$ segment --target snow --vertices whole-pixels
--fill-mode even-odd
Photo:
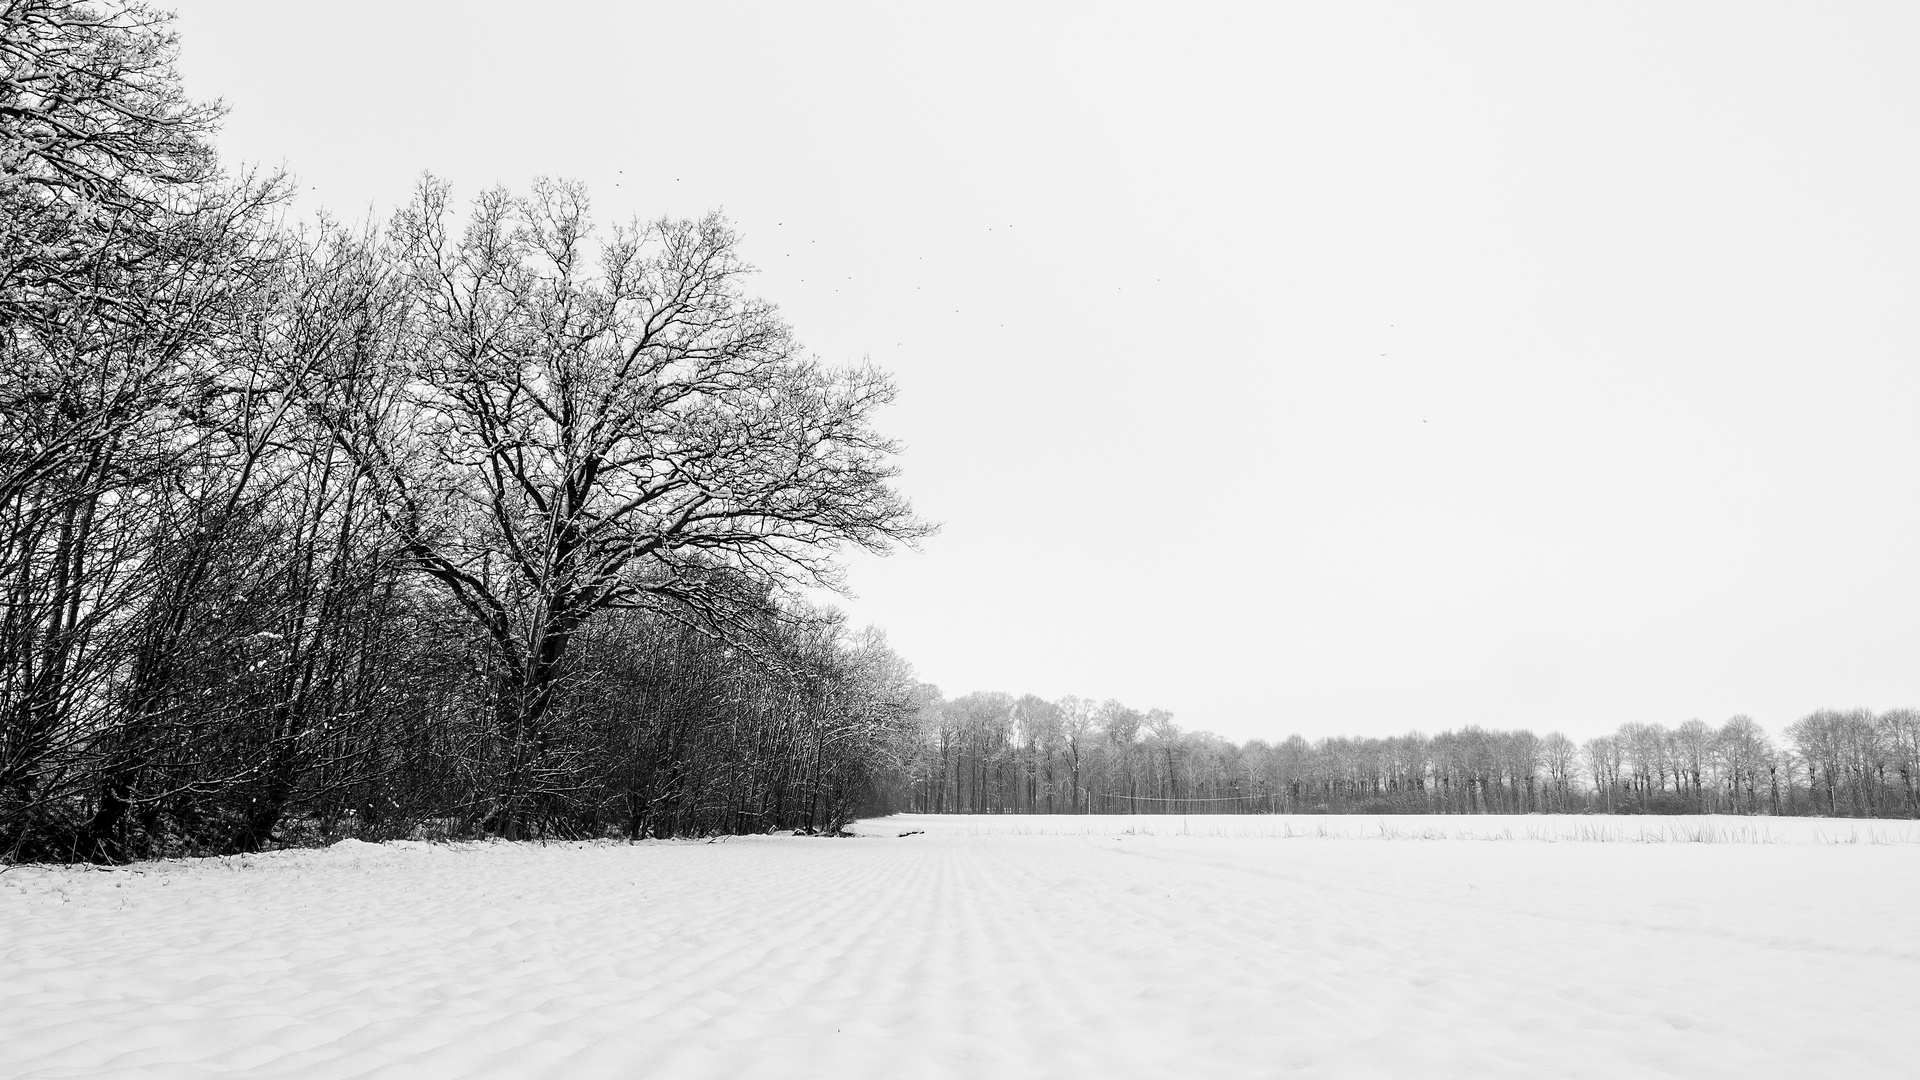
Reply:
[[[898,817],[859,823],[854,840],[787,837],[634,844],[361,844],[240,858],[156,862],[113,871],[22,866],[0,873],[0,1077],[749,1077],[1703,1077],[1920,1075],[1911,1033],[1920,1009],[1920,823],[1698,818]]]
[[[1107,836],[1157,835],[1289,839],[1521,840],[1559,842],[1830,844],[1920,844],[1920,820],[1793,818],[1710,815],[1691,816],[1625,815],[1178,815],[1009,815],[901,815],[854,825],[853,831],[867,835],[896,835],[909,829],[956,836],[1006,835]]]

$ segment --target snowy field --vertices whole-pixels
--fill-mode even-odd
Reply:
[[[859,824],[855,840],[761,837],[711,843],[366,845],[99,870],[18,867],[0,874],[0,1078],[252,1077],[748,1078],[1041,1077],[1915,1077],[1920,1004],[1920,828],[1913,823],[1711,818],[900,817]]]

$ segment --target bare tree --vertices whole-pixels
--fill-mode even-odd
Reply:
[[[1570,785],[1578,770],[1578,746],[1562,732],[1554,731],[1544,736],[1541,742],[1542,759],[1547,770],[1549,784],[1553,793],[1553,810],[1563,812],[1567,809]]]
[[[1877,721],[1880,744],[1900,781],[1902,794],[1909,814],[1920,818],[1920,711],[1909,709],[1894,709],[1882,714]]]
[[[1675,768],[1691,787],[1692,799],[1697,811],[1706,812],[1703,777],[1710,764],[1714,732],[1705,722],[1692,718],[1676,727],[1671,735]]]
[[[772,307],[746,296],[736,238],[718,217],[615,229],[596,245],[581,188],[542,182],[523,200],[495,190],[482,196],[457,236],[446,186],[428,180],[391,231],[405,319],[386,355],[340,370],[343,383],[324,399],[336,438],[376,490],[378,504],[420,570],[445,588],[491,642],[493,699],[503,753],[496,823],[515,836],[549,740],[547,722],[572,637],[596,611],[663,600],[716,628],[728,621],[728,598],[715,573],[733,569],[767,580],[836,586],[833,552],[845,543],[877,551],[928,532],[891,487],[895,446],[872,429],[872,413],[893,398],[893,384],[873,369],[829,370],[803,355]]]
[[[1145,719],[1141,713],[1114,699],[1108,699],[1098,707],[1097,720],[1111,758],[1105,794],[1124,795],[1123,808],[1131,811],[1138,798],[1138,778],[1134,763],[1136,741]],[[1124,794],[1117,789],[1123,785],[1126,789]]]
[[[1025,806],[1028,811],[1038,811],[1044,799],[1047,813],[1053,813],[1055,789],[1054,762],[1062,731],[1062,716],[1057,705],[1029,693],[1015,702],[1016,729],[1021,748]]]
[[[1615,738],[1604,736],[1589,740],[1582,747],[1595,788],[1602,793],[1606,811],[1611,812],[1615,809],[1614,797],[1619,781],[1622,759],[1620,747]]]
[[[1726,776],[1733,807],[1737,810],[1743,781],[1747,794],[1747,812],[1757,811],[1759,778],[1771,772],[1769,767],[1774,757],[1774,749],[1764,730],[1748,716],[1739,715],[1729,719],[1716,735],[1714,746]]]
[[[1070,694],[1055,703],[1061,718],[1061,735],[1067,757],[1069,785],[1069,813],[1079,813],[1085,811],[1086,803],[1082,795],[1083,758],[1089,749],[1092,738],[1097,729],[1095,707],[1093,701]]]
[[[163,552],[191,542],[185,503],[208,493],[224,434],[215,414],[232,414],[234,359],[261,309],[260,295],[278,254],[263,217],[279,196],[277,185],[224,182],[208,141],[217,110],[189,102],[180,90],[167,18],[136,4],[9,0],[0,4],[0,415],[0,802],[10,822],[33,822],[95,770],[102,753],[120,759],[107,773],[124,775],[137,759],[139,721],[125,708],[168,645],[153,635],[158,602],[179,585]],[[123,783],[106,784],[90,844],[125,804]]]
[[[1824,782],[1826,809],[1829,814],[1839,814],[1840,775],[1846,754],[1844,728],[1846,719],[1845,714],[1832,710],[1820,710],[1790,725],[1785,732],[1801,765],[1807,770],[1810,790],[1818,798],[1817,788]]]

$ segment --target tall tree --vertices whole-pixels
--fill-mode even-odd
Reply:
[[[873,429],[873,413],[895,395],[891,381],[873,368],[830,369],[805,356],[772,306],[746,296],[736,235],[717,217],[622,227],[596,238],[582,188],[541,181],[525,199],[490,190],[457,231],[447,186],[429,179],[394,223],[390,243],[399,271],[402,330],[385,355],[348,370],[325,402],[340,445],[359,465],[418,568],[449,592],[490,642],[492,695],[502,753],[497,826],[515,836],[552,738],[547,724],[572,639],[594,612],[660,601],[715,628],[729,619],[728,572],[830,588],[838,583],[831,557],[842,544],[880,551],[928,531],[890,485],[896,446]]]
[[[138,763],[138,712],[120,706],[164,668],[174,634],[154,635],[156,602],[179,584],[170,571],[197,528],[181,504],[208,493],[206,468],[222,437],[214,414],[232,412],[234,358],[260,309],[259,295],[277,255],[263,215],[279,194],[276,184],[226,183],[208,142],[218,111],[189,101],[181,90],[167,17],[137,4],[6,0],[0,3],[0,580],[0,803],[12,806],[8,821],[33,821],[104,753],[120,759],[106,774],[123,776]],[[126,784],[115,781],[100,792],[106,825],[126,802]]]

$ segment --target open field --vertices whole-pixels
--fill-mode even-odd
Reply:
[[[850,841],[768,836],[711,843],[366,845],[97,870],[21,866],[0,874],[0,1076],[12,1078],[334,1077],[1367,1077],[1442,1076],[1703,1077],[1916,1075],[1912,1023],[1920,1011],[1920,831],[1910,822],[1648,818],[975,818],[911,816],[861,823]]]

